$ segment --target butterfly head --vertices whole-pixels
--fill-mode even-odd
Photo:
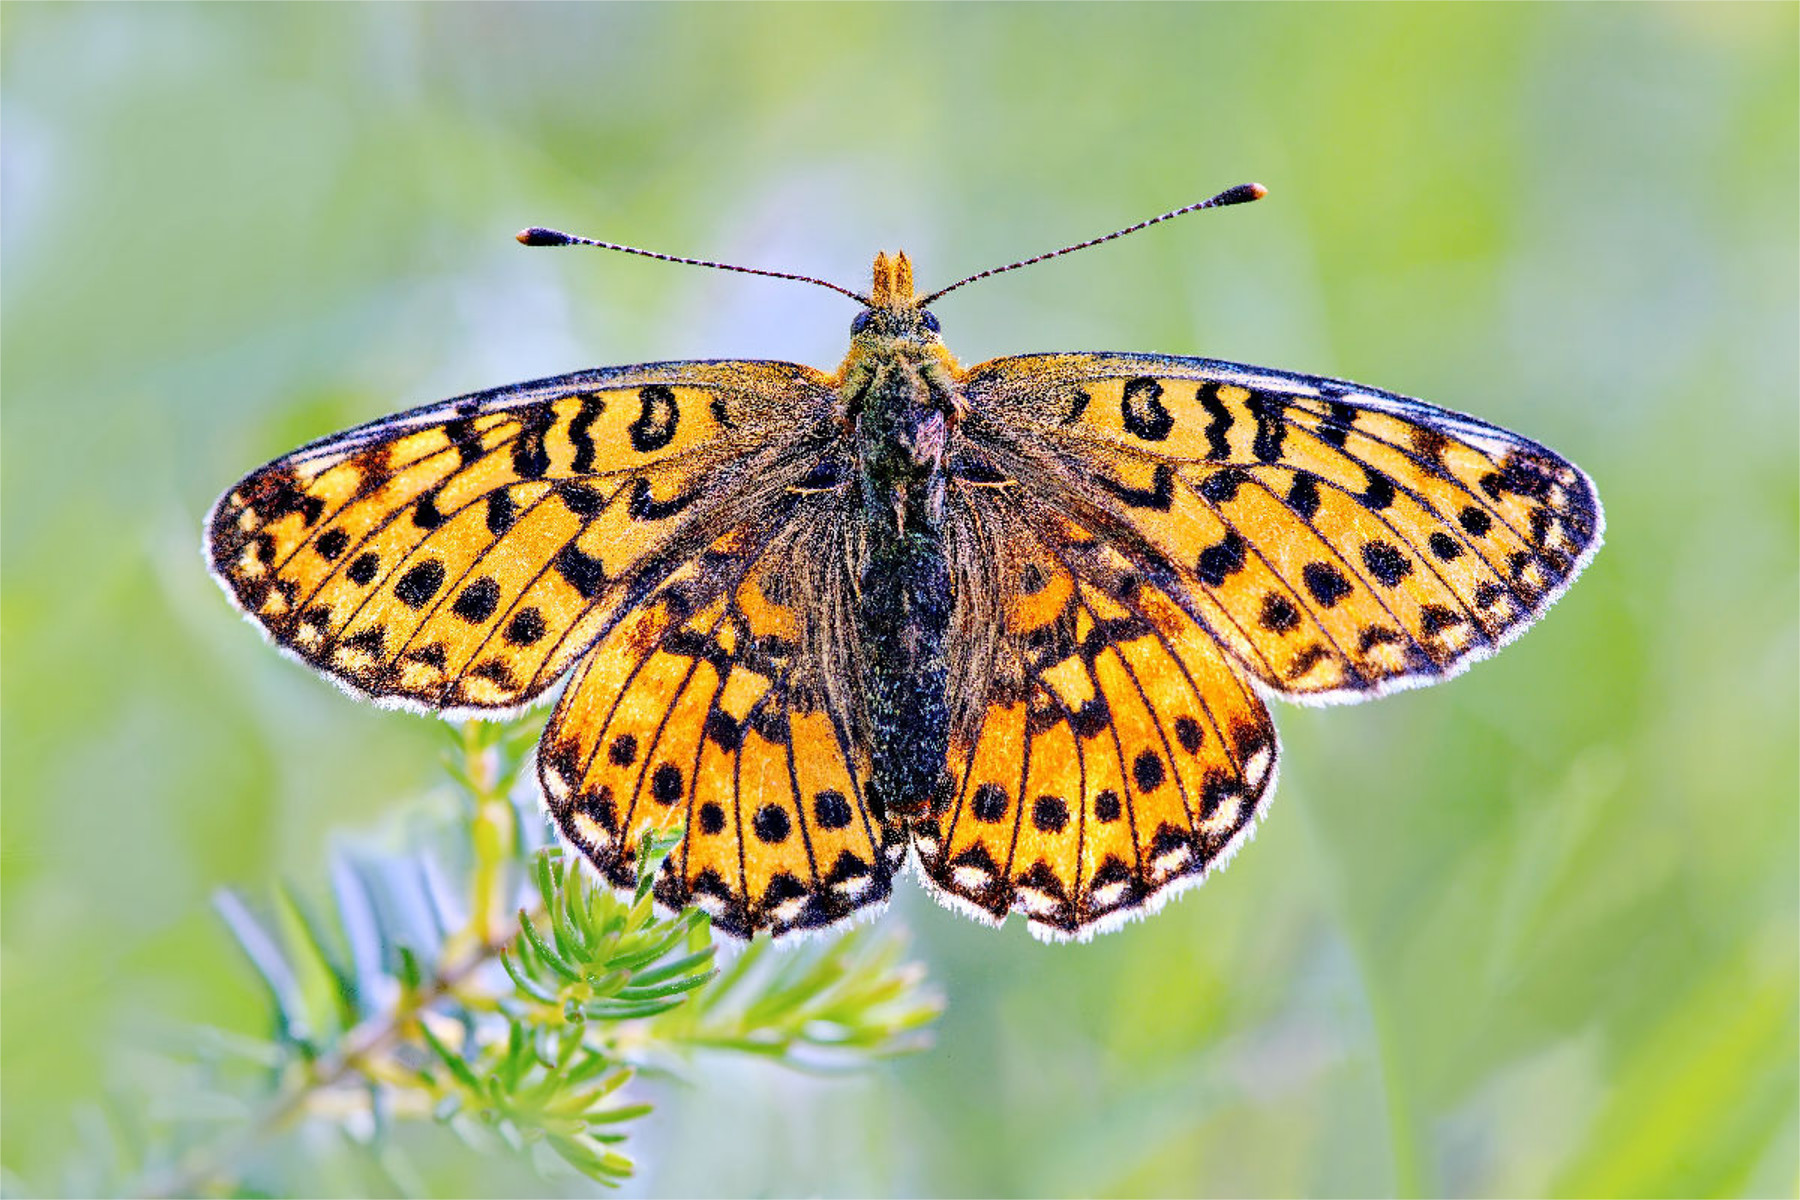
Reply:
[[[854,345],[866,351],[907,347],[928,351],[941,348],[940,326],[936,316],[922,306],[914,288],[911,262],[903,251],[890,258],[886,253],[878,253],[874,260],[872,285],[867,305],[852,319],[851,330]]]

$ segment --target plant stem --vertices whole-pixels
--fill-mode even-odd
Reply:
[[[479,945],[491,941],[508,927],[511,915],[507,876],[517,850],[516,814],[508,794],[509,781],[500,770],[500,755],[494,747],[484,745],[483,730],[476,722],[466,722],[461,729],[466,778],[472,783],[474,807],[470,817],[470,833],[476,859],[471,874],[467,927],[452,940],[450,949],[460,949],[462,944]]]
[[[236,1142],[219,1151],[214,1162],[190,1162],[166,1179],[145,1188],[146,1197],[197,1195],[207,1188],[231,1183],[227,1170],[258,1143],[304,1111],[312,1098],[355,1072],[366,1071],[368,1062],[403,1034],[419,1016],[505,950],[520,933],[508,909],[507,871],[517,851],[516,820],[496,751],[485,744],[477,723],[467,722],[462,727],[463,772],[473,786],[474,810],[470,819],[475,861],[471,874],[468,924],[447,943],[441,961],[451,964],[434,972],[416,989],[403,990],[391,1011],[367,1019],[348,1031],[333,1052],[311,1063],[280,1091]],[[541,900],[527,910],[527,919],[535,920],[544,913]]]
[[[191,1162],[172,1176],[146,1188],[143,1195],[153,1197],[198,1195],[210,1186],[232,1182],[226,1171],[263,1139],[303,1112],[312,1097],[356,1072],[365,1070],[367,1061],[382,1052],[423,1013],[511,945],[517,931],[483,942],[477,950],[426,979],[418,989],[403,993],[392,1011],[370,1018],[347,1032],[338,1050],[314,1062],[271,1100],[236,1143],[219,1152],[214,1162]],[[543,912],[541,902],[525,914],[535,921]]]

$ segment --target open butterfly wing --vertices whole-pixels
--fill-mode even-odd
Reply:
[[[646,832],[681,825],[686,835],[662,863],[654,894],[668,908],[697,904],[712,914],[715,926],[736,936],[820,928],[889,897],[892,862],[904,844],[873,822],[865,804],[868,765],[851,740],[855,701],[845,683],[854,649],[841,639],[853,623],[850,529],[838,494],[797,489],[764,508],[740,512],[741,522],[670,576],[648,600],[605,635],[578,669],[546,728],[538,758],[545,798],[564,833],[615,885],[630,887],[639,844]]]
[[[1566,589],[1600,545],[1602,514],[1593,485],[1581,471],[1543,446],[1483,422],[1408,398],[1340,381],[1200,359],[1126,354],[1051,354],[1003,358],[970,369],[964,386],[971,412],[964,429],[1000,472],[1024,476],[1070,510],[1084,515],[1142,565],[1176,572],[1172,596],[1267,687],[1291,698],[1316,701],[1356,699],[1450,675],[1516,636]]]
[[[912,824],[925,880],[940,896],[983,920],[999,921],[1013,908],[1025,913],[1035,934],[1049,938],[1085,937],[1155,907],[1227,856],[1247,835],[1274,780],[1277,743],[1269,713],[1212,636],[1115,547],[1016,484],[984,475],[985,482],[959,489],[955,535],[962,597],[978,598],[954,632],[959,655],[982,665],[957,677],[971,703],[961,704],[948,763],[952,791],[941,814]],[[982,628],[984,608],[1001,613],[996,627]]]
[[[807,434],[829,418],[834,397],[822,374],[804,366],[762,362],[688,362],[586,372],[475,394],[414,410],[311,444],[252,473],[223,496],[207,520],[209,564],[235,602],[281,646],[352,691],[388,704],[431,710],[501,710],[539,695],[603,631],[688,554],[702,550],[724,519],[778,490],[800,463]]]

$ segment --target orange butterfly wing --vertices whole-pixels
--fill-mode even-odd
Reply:
[[[940,897],[984,920],[999,921],[1013,908],[1025,913],[1035,934],[1051,938],[1084,937],[1158,905],[1228,855],[1247,835],[1274,780],[1278,741],[1266,708],[1211,635],[1182,610],[1159,584],[1092,531],[1040,502],[1020,480],[1006,487],[988,483],[959,496],[965,565],[964,593],[994,595],[1003,625],[983,652],[983,668],[962,678],[978,694],[952,742],[949,765],[952,790],[938,816],[912,825],[923,876]],[[982,641],[978,630],[962,629],[957,643],[963,650]]]
[[[466,396],[391,417],[309,445],[254,472],[221,497],[207,521],[209,564],[236,604],[280,646],[352,691],[388,704],[431,710],[505,710],[535,698],[686,553],[699,552],[725,515],[778,491],[806,433],[829,418],[834,398],[823,376],[809,368],[781,363],[692,361],[586,372]]]
[[[823,927],[889,898],[893,862],[905,849],[897,831],[879,827],[866,808],[867,765],[853,738],[852,649],[833,634],[848,627],[847,525],[840,495],[801,487],[790,490],[783,503],[753,514],[675,572],[646,602],[606,635],[582,663],[551,717],[540,746],[539,769],[545,796],[566,837],[618,886],[631,887],[637,849],[645,832],[683,825],[686,834],[661,865],[654,895],[669,909],[697,903],[711,914],[716,927],[737,936]]]
[[[1581,470],[1544,447],[1490,424],[1401,396],[1341,381],[1200,359],[1124,354],[1049,355],[996,359],[967,373],[971,437],[995,451],[1001,465],[1107,529],[1138,558],[1164,563],[1181,578],[1176,600],[1269,689],[1299,700],[1347,700],[1446,677],[1516,637],[1562,593],[1599,548],[1603,519],[1595,488]]]
[[[1256,688],[1300,700],[1354,700],[1446,677],[1516,636],[1563,591],[1599,547],[1602,513],[1588,477],[1548,449],[1481,421],[1359,385],[1204,360],[1141,355],[1075,354],[1010,357],[971,368],[962,379],[967,407],[956,454],[953,554],[959,586],[949,790],[930,819],[914,820],[914,840],[929,884],[958,907],[995,921],[1018,908],[1042,937],[1082,937],[1154,906],[1229,854],[1252,827],[1276,776],[1276,733]]]

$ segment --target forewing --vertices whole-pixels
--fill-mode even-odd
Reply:
[[[957,714],[948,767],[952,790],[940,815],[912,826],[924,876],[935,892],[978,917],[997,922],[1014,908],[1025,913],[1035,934],[1050,938],[1084,937],[1155,907],[1224,859],[1247,836],[1274,781],[1277,737],[1266,708],[1211,635],[1115,548],[1070,517],[1043,505],[1016,484],[959,485],[954,553],[960,596],[969,599],[953,632],[953,658],[972,668],[956,672]],[[1003,613],[999,623],[983,623],[983,611]]]
[[[535,697],[685,554],[704,548],[723,524],[762,504],[807,465],[811,439],[830,415],[833,394],[819,373],[793,364],[693,361],[586,372],[467,396],[404,413],[316,442],[250,474],[221,498],[207,520],[209,564],[234,601],[280,645],[354,692],[387,703],[427,709],[506,709]]]
[[[849,529],[838,493],[798,490],[776,509],[753,514],[681,568],[600,642],[582,663],[553,713],[540,746],[539,769],[545,795],[564,836],[620,888],[633,885],[636,852],[645,832],[682,826],[686,834],[662,864],[654,895],[670,909],[696,903],[711,913],[715,927],[736,936],[824,928],[889,897],[892,859],[904,848],[874,823],[865,804],[868,764],[852,747],[853,689],[845,680],[855,651],[844,639],[853,627]]]
[[[1019,478],[1084,519],[1147,570],[1173,572],[1170,595],[1271,689],[1299,700],[1354,699],[1447,676],[1518,635],[1562,593],[1599,546],[1603,515],[1592,483],[1578,468],[1544,447],[1498,427],[1411,399],[1341,381],[1199,359],[1136,355],[1076,354],[1007,357],[971,369],[964,385],[971,413],[963,428],[993,474]]]

